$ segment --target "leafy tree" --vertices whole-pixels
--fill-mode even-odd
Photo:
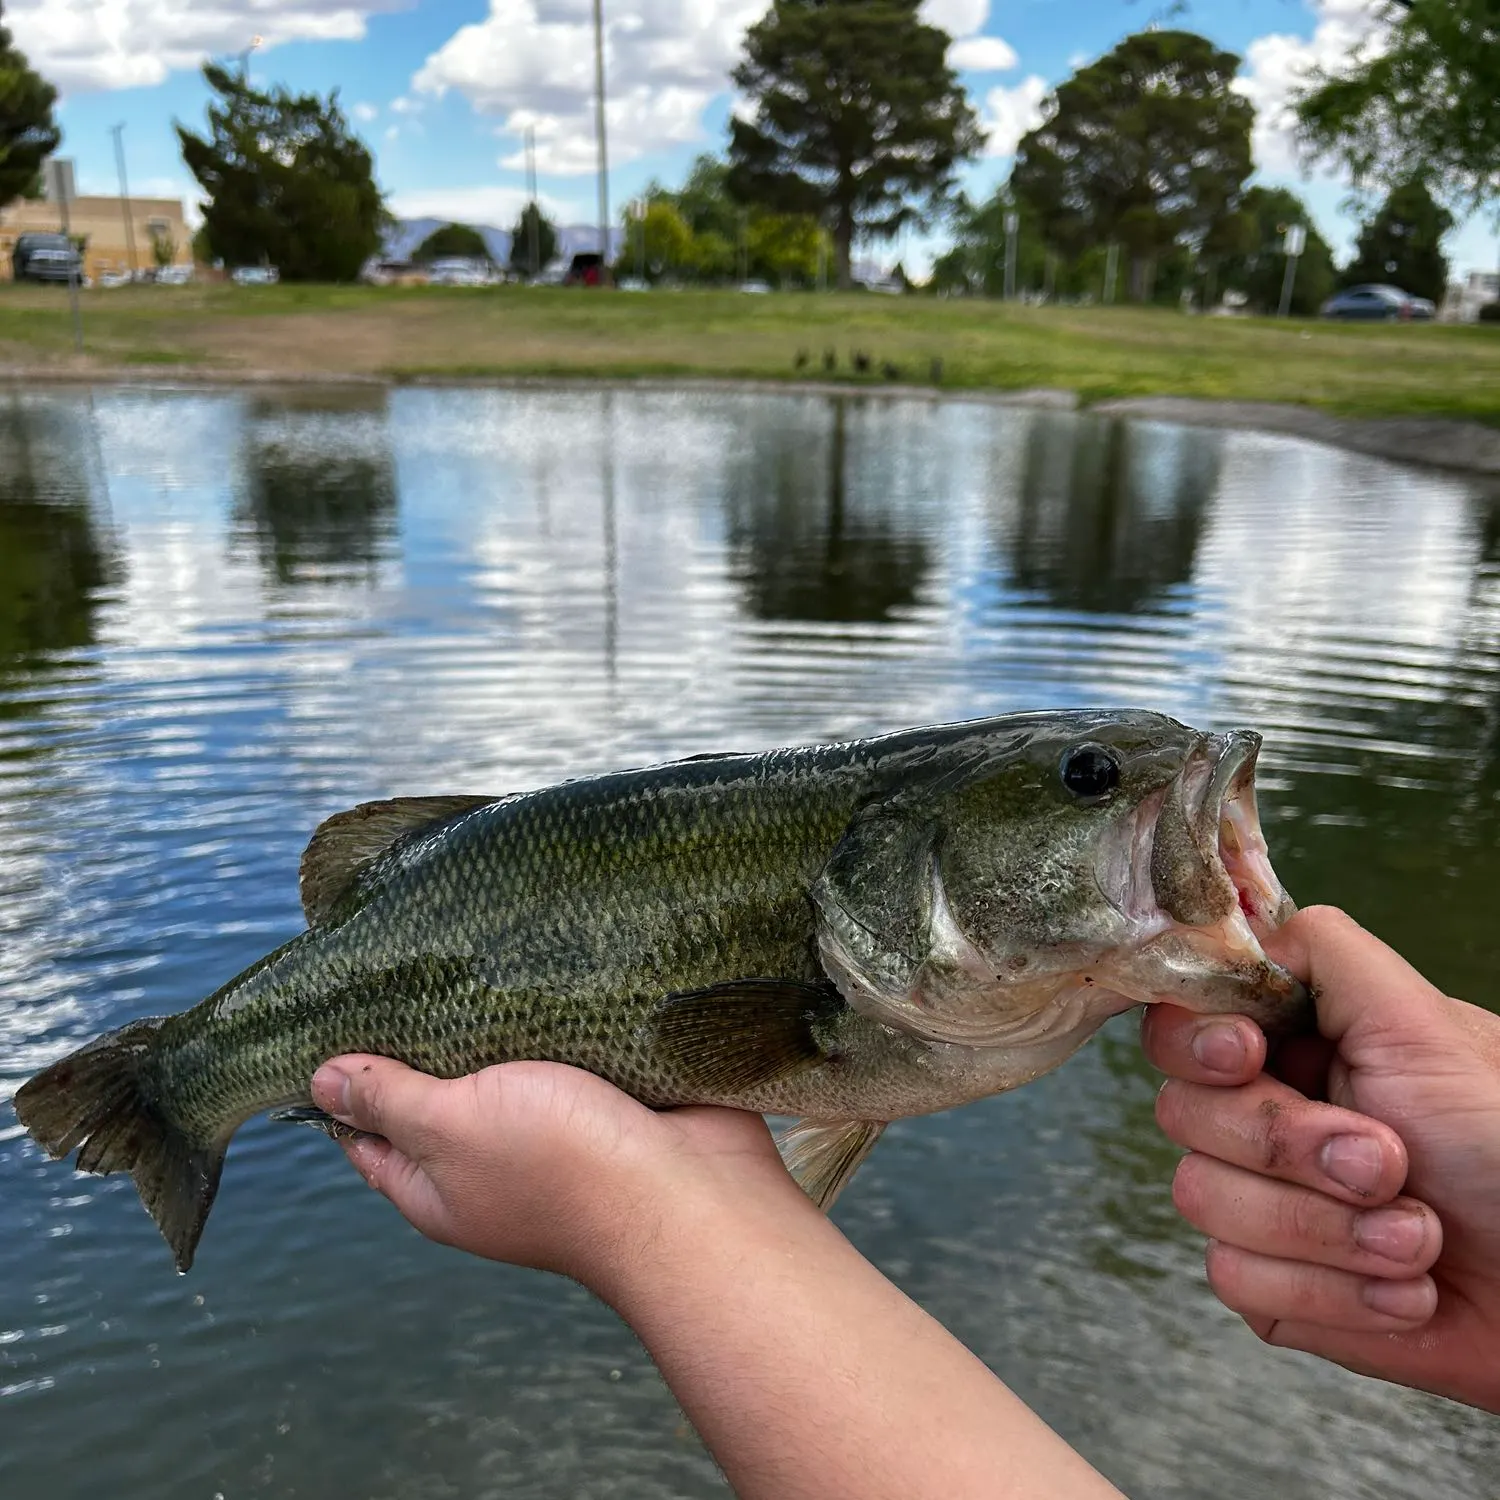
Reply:
[[[176,240],[168,230],[155,230],[150,235],[151,250],[154,264],[159,270],[172,265],[176,254]]]
[[[1238,242],[1212,267],[1213,285],[1205,287],[1205,303],[1214,301],[1218,292],[1235,291],[1244,294],[1248,308],[1263,315],[1277,312],[1287,265],[1283,247],[1287,228],[1297,223],[1306,227],[1306,243],[1297,268],[1289,311],[1296,316],[1312,316],[1334,289],[1336,277],[1331,248],[1311,222],[1308,210],[1297,195],[1285,189],[1254,187],[1246,191],[1236,223],[1243,230]]]
[[[513,270],[530,278],[537,276],[553,259],[557,252],[558,239],[555,227],[535,202],[530,202],[522,210],[511,232],[510,263]],[[532,265],[532,233],[533,223],[536,229],[536,263]]]
[[[1296,103],[1301,138],[1309,154],[1344,164],[1357,184],[1394,189],[1421,176],[1440,198],[1460,210],[1477,209],[1500,198],[1500,0],[1382,0],[1387,30],[1350,58],[1345,68],[1314,73]]]
[[[736,196],[778,211],[813,215],[832,227],[839,285],[850,284],[852,244],[860,231],[889,236],[909,222],[925,223],[946,198],[957,166],[977,153],[983,136],[957,76],[947,63],[949,35],[919,19],[919,0],[775,0],[766,15],[746,33],[746,56],[732,77],[754,106],[754,121],[734,118],[730,146],[731,184]]]
[[[431,232],[414,250],[411,259],[420,264],[427,264],[440,258],[457,257],[487,261],[491,259],[488,247],[482,235],[471,226],[460,223],[448,223]]]
[[[1197,253],[1223,218],[1236,210],[1242,185],[1252,170],[1250,138],[1254,110],[1247,100],[1230,90],[1240,59],[1192,32],[1154,29],[1127,37],[1114,50],[1067,79],[1050,99],[1045,122],[1020,141],[1011,181],[1015,192],[1041,214],[1048,242],[1069,256],[1114,240],[1125,246],[1130,258],[1130,293],[1139,300],[1150,295],[1154,265],[1180,246]]]
[[[738,277],[743,262],[747,275],[767,278],[782,285],[815,283],[821,254],[829,253],[828,238],[811,214],[781,213],[758,205],[744,206],[729,193],[730,169],[727,163],[705,154],[696,159],[683,186],[674,192],[654,183],[647,191],[648,204],[667,207],[689,234],[689,246],[674,264],[675,273],[707,281],[720,281]],[[628,269],[635,266],[634,250],[625,262]]]
[[[1395,187],[1377,213],[1363,227],[1357,242],[1355,257],[1343,273],[1344,286],[1370,282],[1393,284],[1412,294],[1440,302],[1447,287],[1448,259],[1441,251],[1441,241],[1455,223],[1451,214],[1434,201],[1424,182],[1414,180]]]
[[[0,23],[0,209],[18,197],[38,195],[42,161],[59,146],[62,135],[53,118],[56,90],[31,69],[25,54],[14,46],[8,29]]]
[[[632,215],[627,222],[625,244],[617,274],[634,275],[643,264],[646,276],[653,281],[664,274],[674,274],[693,262],[693,233],[676,208],[667,200],[659,198],[648,202],[643,215]]]
[[[988,200],[976,203],[962,195],[950,216],[954,235],[953,249],[934,263],[935,289],[999,296],[1005,291],[1005,263],[1008,250],[1005,220],[1012,211],[1019,214],[1015,284],[1018,292],[1041,288],[1045,283],[1047,250],[1040,233],[1036,214],[1021,209],[1009,184],[1002,184]]]
[[[235,266],[269,261],[290,281],[353,281],[365,261],[378,249],[385,211],[369,151],[350,130],[334,92],[327,97],[255,90],[241,74],[208,64],[203,76],[217,97],[209,106],[209,131],[203,137],[176,125],[185,163],[208,195],[203,212],[207,242],[215,257]]]

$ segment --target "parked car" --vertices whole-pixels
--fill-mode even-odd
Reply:
[[[193,265],[168,265],[157,269],[154,280],[156,285],[175,286],[187,285],[192,281],[194,272]]]
[[[492,277],[488,263],[474,258],[460,257],[447,257],[434,260],[428,268],[428,281],[429,285],[477,287],[491,284]]]
[[[1394,286],[1375,284],[1365,284],[1349,288],[1326,300],[1320,311],[1323,317],[1348,320],[1404,321],[1432,319],[1436,308],[1429,299],[1416,298]]]
[[[279,273],[276,267],[264,266],[247,266],[234,269],[231,273],[232,282],[242,286],[265,285],[275,285],[279,280]]]
[[[71,278],[83,279],[83,258],[69,237],[61,233],[27,233],[19,236],[12,252],[13,277],[17,282],[26,281],[66,283]]]
[[[597,252],[580,252],[573,255],[563,282],[567,286],[583,286],[592,287],[603,285],[605,278],[605,269],[603,256]]]

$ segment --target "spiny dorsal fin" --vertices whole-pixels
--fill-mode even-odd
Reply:
[[[487,796],[453,795],[399,798],[365,803],[329,817],[318,826],[302,857],[299,875],[300,894],[308,926],[315,927],[327,920],[342,898],[352,890],[363,871],[404,837],[502,799]]]

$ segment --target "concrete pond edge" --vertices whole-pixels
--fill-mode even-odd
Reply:
[[[849,396],[1088,412],[1096,415],[1261,432],[1298,437],[1388,460],[1478,475],[1500,477],[1500,429],[1472,421],[1434,417],[1345,418],[1300,404],[1170,396],[1122,397],[1084,403],[1074,391],[1042,387],[1011,390],[928,387],[893,384],[853,385],[834,381],[687,377],[603,377],[580,375],[409,374],[305,374],[173,366],[110,370],[51,366],[30,367],[0,366],[0,382],[13,387],[26,384],[105,385],[158,388],[201,387],[307,388],[313,386],[369,388],[432,388],[575,389],[582,385],[611,390],[662,393],[737,391],[755,394]]]

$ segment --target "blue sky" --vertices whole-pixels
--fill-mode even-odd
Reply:
[[[196,72],[203,56],[232,54],[263,37],[251,60],[252,78],[323,91],[336,86],[376,157],[378,176],[398,213],[439,215],[509,226],[525,196],[521,130],[536,129],[542,199],[567,223],[594,220],[590,0],[9,0],[4,15],[18,42],[63,91],[64,152],[76,158],[81,191],[116,190],[111,127],[123,121],[132,190],[192,198],[193,186],[179,159],[172,122],[201,123],[206,92]],[[1377,0],[925,0],[926,11],[956,37],[953,59],[991,130],[991,154],[969,172],[971,191],[982,191],[1004,177],[1016,137],[1034,122],[1041,97],[1076,66],[1153,21],[1196,29],[1244,58],[1240,84],[1256,105],[1258,180],[1295,187],[1340,255],[1352,244],[1354,221],[1342,205],[1348,186],[1325,171],[1304,176],[1291,145],[1283,104],[1292,81],[1309,62],[1336,62],[1376,30]],[[613,205],[620,205],[652,178],[674,182],[697,151],[721,149],[733,99],[728,79],[745,26],[765,10],[766,0],[604,0],[609,33]],[[1447,247],[1457,269],[1492,268],[1500,257],[1493,225],[1474,220],[1454,232]],[[932,246],[917,241],[897,247],[918,262]]]

